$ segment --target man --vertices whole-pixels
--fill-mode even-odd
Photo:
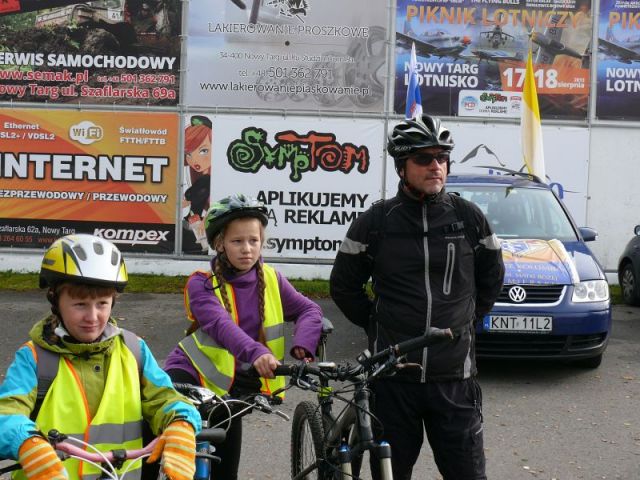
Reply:
[[[367,331],[371,350],[378,351],[390,345],[421,335],[431,326],[452,329],[457,338],[453,343],[435,345],[407,355],[407,366],[394,376],[376,381],[372,388],[375,394],[374,413],[384,426],[376,438],[391,443],[393,472],[395,480],[409,480],[422,445],[424,425],[437,466],[445,480],[486,479],[481,404],[481,391],[476,379],[474,322],[489,312],[502,286],[504,269],[499,242],[479,208],[456,195],[446,193],[444,187],[450,165],[450,153],[454,146],[451,134],[438,119],[423,115],[417,118],[400,122],[389,136],[387,150],[393,158],[400,181],[398,193],[394,198],[377,203],[353,222],[336,258],[330,279],[331,296],[347,318]],[[371,461],[374,480],[380,477],[378,461]],[[366,295],[365,285],[372,278],[373,301]]]

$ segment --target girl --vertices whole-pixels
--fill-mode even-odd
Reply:
[[[169,354],[164,367],[173,381],[203,385],[220,395],[242,396],[257,391],[272,392],[286,384],[283,377],[274,377],[273,370],[284,359],[285,345],[283,321],[295,321],[295,330],[290,354],[297,359],[312,359],[320,336],[322,316],[320,307],[302,295],[281,275],[270,266],[262,262],[260,253],[264,240],[264,229],[268,223],[266,207],[242,195],[233,195],[213,204],[205,219],[207,240],[216,253],[209,271],[197,271],[190,276],[185,289],[185,304],[188,316],[193,322],[188,336]],[[242,429],[241,418],[232,421],[225,443],[215,451],[222,459],[221,463],[213,466],[212,478],[236,479],[240,457]],[[245,364],[253,365],[262,378],[252,378],[242,372]]]

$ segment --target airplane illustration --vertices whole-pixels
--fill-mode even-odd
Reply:
[[[418,36],[411,30],[410,33],[406,33],[396,32],[396,43],[398,47],[411,51],[411,44],[415,42],[417,55],[427,58],[433,56],[459,58],[460,55],[471,42],[469,36],[457,36],[451,35],[443,30],[430,31]]]
[[[502,50],[484,49],[479,48],[477,49],[472,49],[471,52],[474,56],[478,58],[478,63],[480,63],[484,60],[488,62],[490,61],[517,62],[522,62],[524,58],[521,52],[510,53]]]
[[[554,60],[557,55],[566,55],[583,60],[584,53],[580,53],[569,47],[561,41],[563,30],[557,26],[560,19],[560,15],[556,14],[550,17],[550,26],[545,29],[544,33],[531,31],[531,40],[539,46],[535,60],[535,64],[553,64]]]
[[[615,57],[617,61],[627,64],[630,64],[634,62],[640,62],[640,35],[628,37],[622,41],[618,41],[614,36],[610,27],[607,30],[606,39],[598,38],[598,50],[610,57]]]

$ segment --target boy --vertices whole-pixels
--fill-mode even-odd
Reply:
[[[29,334],[31,339],[18,350],[0,389],[0,457],[15,459],[24,467],[13,476],[35,480],[97,478],[100,470],[90,464],[71,459],[61,462],[52,447],[43,436],[51,429],[82,439],[101,450],[142,448],[142,425],[147,422],[155,434],[162,431],[162,436],[149,460],[154,461],[162,455],[163,470],[171,480],[191,480],[195,469],[195,433],[199,431],[201,422],[197,410],[173,389],[170,379],[160,368],[145,342],[133,334],[118,327],[111,313],[118,292],[122,292],[128,281],[125,263],[117,246],[94,235],[78,234],[59,238],[45,252],[40,271],[40,288],[48,288],[47,298],[51,305],[51,314],[35,324]],[[141,477],[140,462],[136,462],[127,478]]]

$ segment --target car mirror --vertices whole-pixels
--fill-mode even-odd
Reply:
[[[597,240],[598,235],[597,231],[592,228],[588,227],[580,227],[579,230],[584,242],[588,242]]]
[[[636,235],[640,235],[640,225],[636,225],[634,229],[635,236]]]

